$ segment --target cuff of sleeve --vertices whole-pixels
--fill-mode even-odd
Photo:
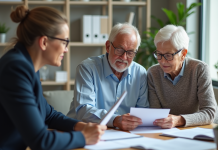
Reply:
[[[113,124],[114,119],[119,115],[115,114],[111,117],[111,118],[107,124],[108,127],[114,127]]]
[[[186,122],[184,126],[182,127],[186,127],[194,125],[193,124],[193,122],[192,122],[190,117],[187,115],[181,115],[185,120]]]
[[[85,138],[82,133],[83,132],[77,131],[73,131],[72,134],[73,132],[73,136],[75,140],[74,141],[73,143],[72,141],[72,146],[73,144],[75,148],[79,148],[84,147],[86,143]]]

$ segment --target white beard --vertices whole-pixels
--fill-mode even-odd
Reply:
[[[129,67],[128,62],[129,61],[123,61],[125,60],[118,59],[113,63],[111,63],[110,59],[108,59],[110,64],[112,68],[116,70],[116,71],[121,73],[122,72],[123,72]],[[126,67],[122,69],[120,69],[116,66],[116,62],[119,62],[126,63]]]

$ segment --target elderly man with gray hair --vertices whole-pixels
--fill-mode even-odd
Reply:
[[[167,118],[154,120],[154,124],[163,128],[171,128],[177,126],[188,126],[203,125],[212,123],[214,119],[216,111],[217,106],[213,91],[212,82],[209,72],[208,65],[202,61],[186,57],[188,50],[189,38],[186,32],[183,27],[179,26],[171,25],[167,25],[158,31],[155,37],[154,42],[157,49],[152,53],[159,63],[159,64],[153,66],[148,69],[148,80],[149,96],[150,108],[170,108],[170,114]]]
[[[127,95],[108,123],[107,125],[110,127],[118,127],[123,130],[131,130],[135,128],[142,123],[141,119],[130,115],[130,107],[149,107],[148,97],[147,78],[147,73],[145,68],[133,61],[136,54],[141,41],[141,39],[137,29],[130,24],[126,23],[123,24],[119,23],[113,27],[108,40],[105,44],[107,53],[103,55],[89,58],[85,60],[77,67],[74,91],[74,97],[68,115],[69,117],[76,118],[85,122],[94,122],[98,123],[106,114],[108,110],[112,107],[122,94],[125,91],[127,91]]]

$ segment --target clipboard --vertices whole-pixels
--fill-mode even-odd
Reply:
[[[127,93],[125,90],[119,99],[108,112],[100,122],[99,124],[102,125],[106,125],[114,113],[122,102],[127,94]]]

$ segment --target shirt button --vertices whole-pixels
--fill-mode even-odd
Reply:
[[[119,98],[120,97],[117,97],[117,101]]]
[[[118,111],[119,110],[115,111],[118,112]]]

